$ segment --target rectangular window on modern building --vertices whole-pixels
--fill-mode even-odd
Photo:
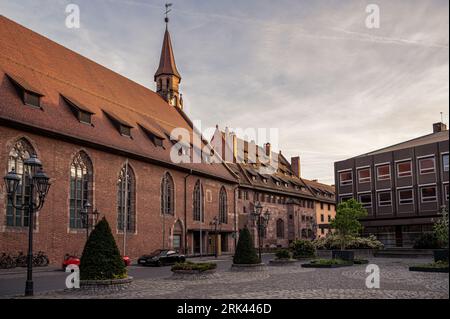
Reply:
[[[407,177],[412,175],[412,165],[411,161],[404,161],[406,162],[401,162],[397,163],[397,175],[399,178],[402,177]]]
[[[390,169],[390,165],[388,164],[386,165],[381,165],[377,167],[377,180],[388,180],[391,178]]]
[[[444,172],[448,172],[449,170],[449,154],[445,154],[442,156],[443,170]]]
[[[392,196],[390,191],[386,192],[379,192],[378,195],[378,206],[382,207],[385,206],[391,206],[392,204]]]
[[[413,194],[413,190],[411,189],[400,189],[402,190],[398,190],[399,203],[400,205],[413,204],[414,200]]]
[[[421,202],[423,203],[432,202],[436,202],[437,200],[436,190],[436,186],[425,186],[427,187],[422,187],[420,191],[421,197]]]
[[[425,158],[419,159],[419,170],[420,174],[425,174],[434,173],[435,171],[435,158],[433,157],[428,157],[430,158]]]
[[[345,171],[347,172],[343,172],[339,173],[340,179],[340,185],[342,186],[347,185],[351,185],[352,183],[352,172],[350,171]]]
[[[372,197],[370,193],[366,194],[360,194],[359,196],[359,200],[364,208],[368,208],[372,207]]]
[[[446,201],[449,201],[449,186],[450,185],[446,184],[444,186],[444,197]]]
[[[353,198],[352,196],[342,196],[341,195],[340,200],[341,203]]]
[[[358,179],[359,183],[369,183],[371,178],[370,169],[368,168],[364,168],[366,169],[362,169],[358,170]]]

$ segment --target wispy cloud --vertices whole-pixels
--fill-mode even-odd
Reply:
[[[449,33],[448,0],[411,0],[406,2],[377,0],[381,14],[381,29],[367,29],[364,24],[367,14],[364,7],[373,1],[350,1],[323,0],[317,1],[271,0],[225,1],[173,0],[170,25],[176,60],[183,79],[181,84],[187,113],[194,119],[202,119],[202,126],[259,127],[279,127],[279,146],[286,157],[301,155],[302,171],[305,177],[333,183],[333,162],[431,132],[431,123],[439,120],[441,110],[448,121],[449,85]],[[154,88],[153,75],[158,63],[162,38],[164,1],[121,0],[75,1],[80,5],[82,27],[79,31],[64,28],[64,8],[69,1],[60,0],[24,1],[0,0],[0,13],[150,88]]]

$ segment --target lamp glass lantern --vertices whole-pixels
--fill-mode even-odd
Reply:
[[[6,187],[6,191],[8,196],[13,196],[16,192],[21,180],[20,176],[17,174],[16,173],[14,167],[4,178]]]

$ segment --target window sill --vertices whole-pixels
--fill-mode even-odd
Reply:
[[[2,228],[2,232],[15,233],[28,233],[29,229],[29,227],[27,226],[3,226]],[[35,234],[37,231],[36,227],[34,230]]]

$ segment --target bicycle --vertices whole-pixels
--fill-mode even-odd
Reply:
[[[45,253],[41,251],[40,250],[36,256],[33,256],[33,266],[39,267],[43,267],[48,266],[49,262],[49,259],[47,255],[45,255]]]
[[[18,255],[15,259],[16,266],[19,267],[26,267],[27,265],[27,255],[24,255],[22,251],[20,251]]]
[[[2,254],[0,257],[0,268],[3,269],[8,269],[15,268],[16,266],[15,260],[9,254],[3,253]]]

